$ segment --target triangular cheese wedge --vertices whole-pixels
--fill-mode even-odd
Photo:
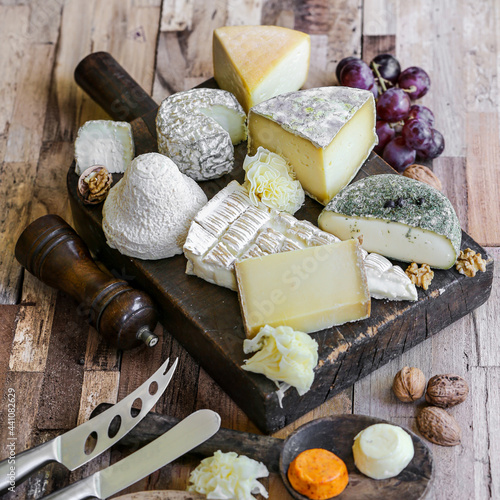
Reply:
[[[310,54],[310,36],[304,33],[276,26],[231,26],[214,29],[213,54],[214,76],[220,88],[229,91],[234,94],[247,113],[252,106],[280,94],[300,89],[305,82],[308,74]]]

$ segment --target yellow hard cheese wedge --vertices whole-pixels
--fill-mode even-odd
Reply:
[[[310,53],[310,36],[304,33],[276,26],[231,26],[218,28],[214,31],[213,44],[213,54],[214,76],[220,88],[229,91],[234,94],[247,113],[251,107],[274,96],[301,88],[305,82],[308,74]]]
[[[370,296],[367,285],[363,260],[357,240],[353,239],[336,243],[247,259],[237,262],[235,266],[240,302],[246,334],[248,338],[254,337],[265,324],[274,327],[282,325],[307,333],[318,331],[332,326],[367,318],[370,314]]]
[[[249,115],[248,154],[253,155],[260,146],[284,157],[292,166],[297,178],[308,195],[324,205],[352,180],[378,141],[375,129],[376,119],[374,97],[369,91],[345,87],[324,87],[293,92],[274,97],[252,108]]]

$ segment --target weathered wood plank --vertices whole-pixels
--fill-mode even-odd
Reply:
[[[38,405],[37,424],[38,428],[46,430],[61,429],[69,430],[75,426],[78,418],[78,409],[84,373],[84,367],[78,362],[84,355],[87,341],[88,329],[84,316],[79,313],[77,305],[74,300],[63,292],[58,292],[51,332],[46,364],[44,368],[45,374],[42,389],[42,397]]]
[[[26,271],[23,286],[23,291],[18,321],[16,327],[12,350],[9,361],[9,370],[17,372],[43,372],[45,368],[57,294],[55,290],[42,283]]]
[[[468,191],[468,218],[471,235],[484,246],[500,246],[500,210],[498,209],[500,197],[500,152],[500,131],[497,113],[467,113],[467,177]]]
[[[83,381],[79,409],[78,414],[77,425],[86,422],[89,418],[92,411],[97,405],[103,402],[116,403],[118,398],[118,389],[120,377],[120,373],[115,371],[85,371]]]
[[[19,312],[20,306],[16,305],[0,305],[0,317],[2,320],[0,323],[0,360],[3,360],[0,364],[0,387],[3,391],[5,381],[9,370],[8,365],[5,361],[9,358],[12,346],[13,338],[14,338],[15,326]]]
[[[477,360],[477,365],[485,367],[500,367],[500,330],[499,326],[500,312],[500,248],[487,248],[488,253],[495,261],[495,271],[494,284],[490,298],[488,302],[473,312],[473,324],[474,328],[473,332],[476,336]]]
[[[396,22],[399,4],[394,0],[365,0],[363,3],[363,35],[366,36],[392,35],[396,33]],[[406,3],[403,7],[402,8],[406,7]]]
[[[25,54],[30,11],[29,7],[24,5],[14,6],[2,6],[0,8],[0,43],[2,47],[0,54],[0,66],[2,69],[2,84],[0,88],[0,134],[8,133],[8,127],[12,118],[17,90],[19,74]]]
[[[242,2],[241,0],[227,0],[227,18],[225,24],[229,26],[242,25],[261,25],[262,7],[263,0],[246,0]]]
[[[362,59],[369,64],[372,59],[377,55],[387,53],[395,55],[396,51],[396,37],[393,35],[379,35],[375,36],[363,35]]]
[[[87,346],[85,356],[83,360],[86,370],[109,371],[118,371],[119,369],[120,354],[116,348],[110,347],[98,332],[94,328],[89,327]]]
[[[187,30],[191,30],[194,5],[194,0],[163,0],[161,20],[160,21],[160,32],[171,32]]]

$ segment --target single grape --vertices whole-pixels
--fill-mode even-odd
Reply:
[[[404,172],[405,167],[415,162],[416,155],[416,151],[406,146],[404,140],[401,136],[393,139],[387,144],[383,152],[383,159],[396,170],[400,173]]]
[[[402,130],[402,136],[407,146],[412,149],[419,150],[428,148],[432,141],[432,128],[426,121],[419,119],[414,119],[406,122]]]
[[[444,138],[440,132],[435,129],[431,129],[431,140],[427,146],[421,148],[417,151],[419,158],[426,159],[433,159],[441,155],[445,147],[445,143]]]
[[[393,56],[389,54],[379,54],[371,61],[370,66],[376,74],[375,67],[383,79],[389,81],[392,85],[396,84],[401,71],[400,65],[397,59]]]
[[[430,78],[426,72],[422,68],[416,67],[411,67],[404,70],[399,76],[398,83],[400,88],[408,90],[409,97],[413,100],[418,99],[426,94],[430,87]]]
[[[386,122],[381,120],[377,120],[376,125],[376,131],[378,138],[378,142],[377,146],[375,146],[374,150],[377,154],[381,155],[385,147],[395,136],[395,130]]]
[[[420,105],[415,104],[410,107],[410,111],[407,120],[407,122],[413,119],[418,119],[426,121],[432,128],[434,124],[434,115],[432,111],[427,107]]]
[[[344,66],[340,74],[340,81],[341,85],[355,88],[368,90],[376,83],[372,72],[368,65],[363,60],[356,60],[348,63]]]
[[[383,121],[392,122],[396,122],[405,119],[408,115],[411,104],[410,99],[404,90],[397,88],[390,88],[380,96],[377,102],[377,114]]]
[[[338,82],[340,83],[340,74],[342,70],[345,65],[352,61],[358,60],[360,59],[353,56],[349,56],[349,57],[344,58],[337,64],[336,71],[336,77]]]

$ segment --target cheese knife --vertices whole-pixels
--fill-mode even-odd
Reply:
[[[105,499],[124,489],[195,448],[215,434],[220,429],[220,417],[216,412],[209,410],[199,410],[190,415],[154,441],[134,453],[111,466],[50,495],[44,498],[54,500],[77,500],[96,497],[100,499]]]
[[[0,462],[0,493],[6,491],[13,479],[17,484],[37,470],[50,462],[59,462],[70,470],[74,470],[99,455],[118,441],[141,421],[148,413],[164,392],[172,377],[177,365],[177,358],[167,372],[168,358],[153,375],[139,387],[121,401],[98,416],[65,433],[45,443],[16,455],[14,459],[10,458]],[[132,410],[132,405],[139,400],[142,404],[140,411]]]

